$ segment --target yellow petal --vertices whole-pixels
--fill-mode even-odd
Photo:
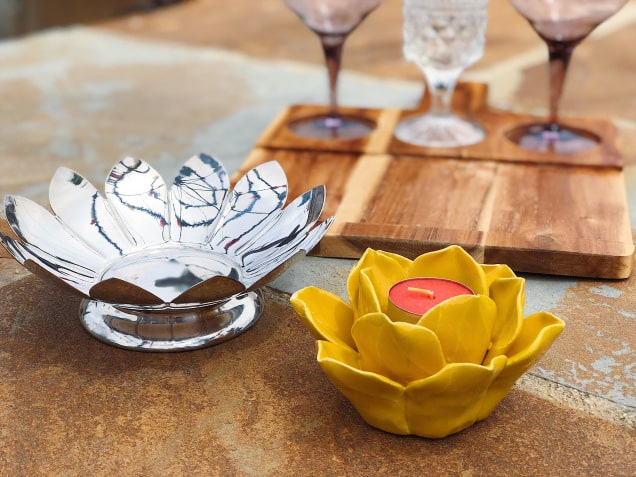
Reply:
[[[353,307],[354,319],[368,313],[377,312],[381,312],[382,310],[380,302],[380,298],[373,279],[373,268],[360,269],[359,280],[358,298],[356,301],[356,306]]]
[[[400,434],[410,434],[406,421],[404,406],[404,388],[399,384],[379,375],[359,369],[357,354],[351,350],[333,343],[318,341],[318,361],[321,367],[335,387],[347,398],[356,409],[362,418],[370,425],[391,433]]]
[[[423,437],[440,438],[458,432],[475,423],[478,419],[482,401],[490,385],[504,367],[506,359],[503,355],[492,361],[489,367],[471,364],[449,364],[438,373],[428,378],[416,381],[408,385],[406,389],[406,414],[409,427],[412,433]]]
[[[522,329],[518,337],[509,349],[509,357],[505,368],[494,381],[485,398],[480,414],[479,419],[487,417],[519,378],[529,369],[537,363],[564,329],[564,322],[549,312],[540,312],[529,316],[524,320]]]
[[[508,354],[510,363],[514,363],[531,355],[538,360],[547,350],[565,327],[565,323],[553,314],[544,311],[530,315],[523,320],[521,331],[509,350]],[[537,353],[542,355],[537,357]]]
[[[432,308],[416,323],[433,331],[440,341],[445,360],[449,363],[465,363],[482,364],[491,342],[491,332],[496,316],[497,308],[494,302],[486,296],[463,295],[447,300]]]
[[[338,343],[334,343],[321,340],[316,341],[317,361],[321,362],[328,359],[339,362],[346,366],[359,370],[361,370],[361,361],[359,353],[350,347],[344,346]]]
[[[361,358],[362,369],[376,373],[403,384],[432,375],[441,369],[445,365],[439,340],[429,329],[412,324],[401,322],[393,322],[384,313],[372,313],[357,319],[352,328],[351,333],[355,342]]]
[[[501,264],[479,264],[485,274],[486,280],[487,285],[489,286],[496,280],[503,278],[515,278],[516,276],[513,270],[509,266]]]
[[[388,306],[388,297],[390,288],[398,282],[407,278],[407,271],[408,266],[404,268],[403,264],[398,263],[394,258],[379,254],[378,257],[380,258],[375,266],[369,269],[364,270],[369,276],[372,282],[378,301],[380,309],[376,311],[380,311],[386,313]]]
[[[355,344],[351,336],[351,327],[353,323],[353,313],[350,306],[339,297],[327,291],[311,286],[299,290],[292,295],[290,301],[303,323],[316,339],[320,339],[342,344],[354,348]]]
[[[469,287],[476,294],[481,294],[488,295],[488,287],[484,270],[479,265],[463,248],[453,245],[444,249],[424,254],[415,259],[412,266],[408,271],[409,277],[432,277],[445,278],[457,281]]]
[[[406,278],[406,271],[411,265],[412,261],[396,254],[371,249],[367,249],[359,260],[352,269],[348,277],[347,284],[347,291],[350,302],[354,311],[358,308],[360,280],[360,274],[362,270],[369,269],[374,269],[379,271],[389,281],[394,280],[393,283]],[[377,279],[372,278],[372,282]]]
[[[522,278],[505,278],[494,281],[491,285],[490,290],[490,296],[497,305],[497,314],[492,333],[492,346],[484,362],[486,363],[495,356],[503,354],[507,354],[507,350],[519,334],[523,324],[523,316],[525,300],[525,280]]]
[[[403,256],[398,254],[380,250],[375,253],[383,260],[387,260],[395,263],[392,266],[396,265],[405,273],[407,269],[411,266],[412,262],[413,261]],[[381,266],[384,262],[380,262]]]

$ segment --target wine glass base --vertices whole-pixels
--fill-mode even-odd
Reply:
[[[331,140],[347,140],[361,138],[369,135],[375,127],[375,122],[361,118],[349,116],[324,116],[315,116],[296,120],[289,123],[288,128],[297,136],[314,139]]]
[[[425,147],[456,147],[472,145],[483,140],[486,135],[484,130],[478,125],[453,115],[444,116],[429,114],[408,118],[399,123],[393,135],[402,142]]]
[[[534,124],[520,126],[509,131],[505,134],[508,139],[523,149],[540,152],[545,152],[563,154],[570,154],[591,149],[597,146],[600,142],[599,137],[590,132],[578,129],[561,126],[556,127],[547,123],[536,123]]]

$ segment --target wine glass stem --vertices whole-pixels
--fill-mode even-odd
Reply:
[[[577,43],[571,43],[549,44],[548,48],[549,52],[550,78],[550,108],[548,121],[552,128],[558,129],[558,108],[571,56]]]
[[[432,70],[426,70],[424,73],[431,96],[431,101],[429,109],[429,114],[440,116],[446,116],[451,114],[451,102],[457,79],[459,72],[449,71],[444,72]]]
[[[338,85],[338,79],[340,70],[343,47],[346,36],[342,35],[334,36],[329,35],[321,37],[321,42],[324,53],[329,79],[329,109],[328,116],[335,118],[339,118],[338,107],[337,89]]]

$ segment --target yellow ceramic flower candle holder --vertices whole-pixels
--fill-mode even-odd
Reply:
[[[459,246],[451,246],[442,250],[425,254],[412,261],[396,254],[368,249],[352,270],[347,281],[348,303],[330,292],[313,287],[302,288],[291,297],[291,302],[303,322],[317,340],[317,361],[332,382],[353,405],[368,424],[388,432],[438,438],[458,432],[489,416],[519,377],[541,358],[564,328],[564,323],[549,312],[539,312],[524,318],[525,281],[505,265],[480,265]],[[459,295],[434,306],[415,323],[408,323],[388,314],[389,304],[388,292],[393,284],[412,277],[438,277],[456,281],[470,288],[475,295]]]

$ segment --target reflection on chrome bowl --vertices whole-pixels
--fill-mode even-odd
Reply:
[[[50,183],[49,196],[52,213],[29,199],[17,196],[5,196],[5,214],[15,236],[0,235],[0,242],[15,259],[37,275],[50,279],[85,298],[80,306],[80,318],[87,330],[101,340],[120,347],[143,350],[170,351],[198,348],[220,342],[241,333],[257,320],[263,309],[260,288],[284,271],[294,258],[301,257],[318,243],[334,220],[333,216],[319,223],[325,200],[324,185],[313,188],[287,204],[287,179],[280,165],[272,160],[247,172],[231,191],[228,175],[221,163],[211,156],[200,154],[186,161],[169,189],[158,173],[144,161],[126,158],[113,167],[106,181],[104,196],[82,176],[64,167],[59,168]]]

